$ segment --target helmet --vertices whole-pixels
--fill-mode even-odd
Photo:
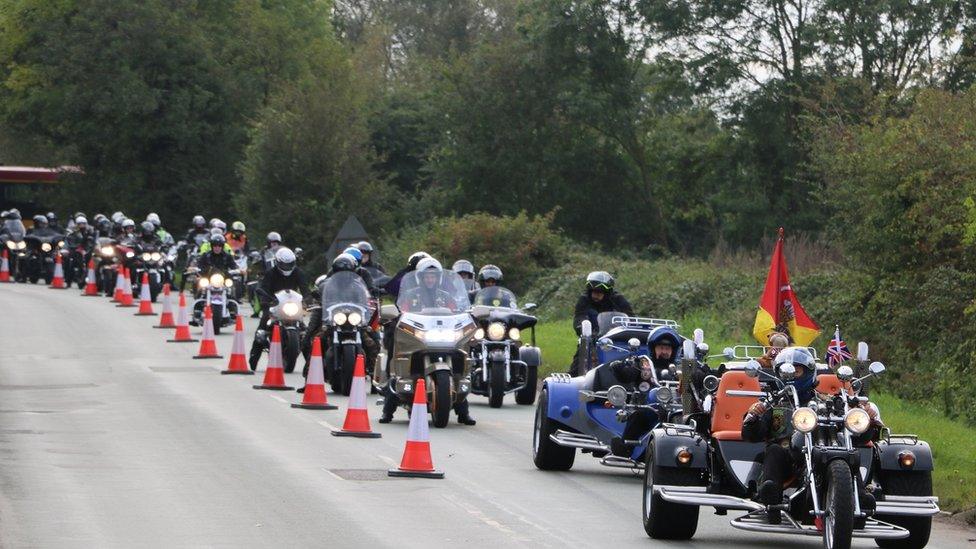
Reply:
[[[587,290],[591,290],[598,289],[607,292],[612,292],[614,288],[614,279],[610,274],[604,271],[595,271],[588,274],[586,280],[586,284]]]
[[[786,348],[789,344],[789,339],[787,335],[780,332],[773,332],[768,338],[770,347]]]
[[[161,227],[161,221],[159,215],[155,213],[149,213],[146,218],[146,221],[150,222],[155,228]]]
[[[222,235],[225,233],[220,229],[215,227],[210,229],[210,234],[213,235]]]
[[[816,361],[807,348],[803,347],[787,347],[778,353],[774,361],[774,368],[778,375],[781,367],[787,364],[793,365],[796,369],[795,376],[790,383],[795,387],[802,402],[809,400],[813,395],[816,377]]]
[[[351,255],[344,253],[342,253],[335,258],[332,263],[332,268],[334,272],[347,271],[355,271],[357,264],[357,260]]]
[[[276,267],[284,276],[290,276],[295,268],[297,260],[295,253],[290,249],[286,247],[280,247],[275,253],[275,261]]]
[[[234,221],[231,226],[232,230],[237,232],[241,232],[242,233],[246,231],[246,228],[243,222],[239,221]]]
[[[6,212],[4,217],[7,219],[16,220],[20,220],[21,216],[20,211],[15,208]]]
[[[78,225],[87,225],[88,223],[87,219],[84,215],[80,215],[75,217],[75,224]]]
[[[503,280],[503,274],[500,268],[494,265],[489,264],[483,266],[478,273],[478,282],[483,284],[487,280],[494,280],[497,284]]]
[[[102,219],[97,222],[100,232],[103,233],[103,236],[111,230],[112,225],[111,221],[107,218],[103,217]]]
[[[107,220],[106,216],[100,213],[98,213],[94,216],[93,221],[97,224],[101,223],[102,220]]]
[[[112,214],[111,219],[114,223],[118,224],[122,222],[125,218],[125,217],[124,213],[120,211],[117,211]]]
[[[280,244],[282,241],[281,235],[277,232],[272,231],[268,233],[266,239],[269,244],[276,242]]]
[[[350,255],[356,259],[357,264],[361,262],[363,254],[358,248],[352,246],[345,249],[342,253]]]
[[[50,223],[56,223],[58,219],[55,213],[53,212],[49,212],[45,215]]]
[[[135,223],[132,219],[126,218],[122,220],[121,225],[123,229],[132,228],[134,229],[135,225]]]
[[[661,344],[667,344],[672,347],[673,353],[677,353],[681,343],[681,339],[672,327],[665,326],[659,326],[651,331],[647,339],[648,348],[652,351],[655,346]]]
[[[408,265],[412,268],[416,269],[420,261],[425,258],[430,258],[430,256],[427,252],[419,251],[411,255],[408,260]]]
[[[218,233],[211,233],[209,240],[214,251],[219,250],[223,251],[223,247],[226,242],[226,240],[222,234]]]
[[[431,257],[427,257],[422,259],[418,262],[416,270],[419,282],[421,280],[420,277],[424,274],[433,272],[439,275],[443,274],[443,267],[439,261]]]
[[[366,241],[361,241],[355,245],[361,252],[366,253],[371,253],[374,251],[374,247],[370,243]]]
[[[43,228],[48,226],[48,218],[43,215],[35,215],[32,219],[35,227]]]
[[[473,279],[475,275],[474,265],[470,261],[462,259],[455,262],[452,267],[452,271],[459,274],[465,273],[469,274]]]
[[[141,231],[144,236],[152,236],[155,232],[155,228],[153,224],[149,221],[143,221],[140,226]]]
[[[201,215],[195,215],[192,220],[192,224],[196,227],[201,228],[205,226],[206,222],[205,218]]]
[[[212,224],[212,227],[215,228],[219,229],[223,232],[226,232],[227,224],[222,221],[218,219],[216,222]]]
[[[86,217],[85,213],[80,211],[76,212],[71,216],[71,219],[75,219],[79,217]]]
[[[213,217],[209,222],[209,226],[211,227],[215,227],[217,223],[221,221],[219,218]]]

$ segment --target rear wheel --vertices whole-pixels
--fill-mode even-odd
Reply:
[[[683,469],[656,466],[654,461],[655,445],[652,440],[646,451],[646,464],[644,476],[643,499],[643,523],[646,534],[655,539],[686,540],[693,537],[697,529],[699,508],[695,506],[666,502],[654,489],[655,485],[692,486],[699,484],[699,471],[692,469]]]
[[[851,547],[854,518],[854,491],[851,468],[848,464],[840,460],[834,460],[828,465],[826,494],[823,508],[825,513],[824,518],[823,541],[825,549],[847,549]]]
[[[572,468],[575,458],[576,452],[575,448],[560,446],[551,440],[550,435],[554,434],[562,425],[548,417],[548,390],[544,388],[539,399],[535,416],[533,439],[533,461],[538,469],[543,470],[565,471]]]
[[[909,530],[909,537],[901,539],[875,540],[879,547],[895,549],[912,549],[925,547],[928,543],[931,531],[932,517],[921,517],[878,515],[877,519]],[[888,472],[882,478],[882,487],[885,495],[914,496],[933,496],[931,471],[912,471],[910,472]]]
[[[299,334],[297,330],[284,330],[284,337],[282,342],[284,363],[283,368],[286,373],[291,373],[294,371],[300,351],[300,347]]]
[[[489,405],[493,408],[500,408],[503,404],[505,393],[506,384],[505,375],[505,365],[502,363],[494,363],[490,365],[489,378]]]
[[[537,389],[538,367],[530,364],[527,368],[525,379],[525,387],[516,391],[515,396],[516,403],[522,405],[530,405],[535,402]]]
[[[434,387],[432,405],[433,425],[438,428],[446,427],[449,421],[452,406],[451,391],[451,373],[446,370],[439,370],[434,373],[433,380]]]

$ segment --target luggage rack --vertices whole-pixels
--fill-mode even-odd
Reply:
[[[611,319],[611,326],[637,327],[656,326],[665,326],[677,329],[681,328],[675,320],[640,317],[616,316]]]
[[[731,347],[733,355],[730,359],[739,360],[746,360],[759,358],[765,355],[765,353],[772,347],[757,345],[738,345]],[[811,347],[804,347],[816,361],[820,359],[815,348]]]

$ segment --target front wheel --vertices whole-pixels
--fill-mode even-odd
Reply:
[[[355,345],[348,344],[342,346],[342,356],[343,360],[341,372],[342,382],[343,387],[342,394],[346,396],[350,395],[355,365],[357,358],[357,349]]]
[[[544,388],[540,396],[535,416],[533,439],[533,461],[537,468],[541,470],[566,471],[572,468],[575,458],[576,448],[561,446],[552,441],[550,436],[556,432],[561,425],[557,422],[548,417],[548,390]]]
[[[534,403],[536,398],[538,370],[538,366],[528,365],[525,378],[525,386],[517,391],[516,390],[515,397],[516,403],[520,405],[530,405]]]
[[[433,417],[433,425],[438,428],[442,428],[446,427],[449,421],[452,406],[451,391],[451,373],[446,370],[439,370],[434,372],[433,381],[434,386],[431,413]]]
[[[655,539],[687,540],[693,537],[697,529],[699,514],[699,507],[674,503],[665,501],[654,489],[655,485],[693,486],[698,484],[700,472],[693,469],[682,469],[671,467],[657,467],[654,461],[655,444],[652,440],[646,451],[643,496],[643,522],[645,531],[648,536]]]
[[[893,516],[877,515],[877,519],[906,529],[910,532],[908,537],[901,539],[876,540],[877,546],[888,549],[918,549],[926,546],[930,538],[932,523],[932,517]],[[910,472],[887,472],[882,478],[882,487],[885,495],[912,496],[933,496],[931,471],[912,471]]]
[[[823,541],[825,549],[850,549],[854,522],[854,489],[851,470],[848,464],[840,460],[835,460],[829,463],[827,475],[826,497],[824,503],[824,518]]]
[[[219,335],[221,329],[224,311],[222,305],[211,305],[212,321],[213,330],[215,335]]]
[[[284,330],[285,337],[282,342],[283,346],[284,370],[287,373],[292,373],[295,368],[300,350],[299,334],[297,330]]]
[[[506,384],[505,373],[505,365],[502,363],[494,363],[489,366],[489,405],[493,408],[500,408],[503,404],[505,393]]]

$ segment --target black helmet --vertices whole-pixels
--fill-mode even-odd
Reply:
[[[103,216],[97,223],[100,233],[106,234],[111,231],[112,224],[111,220]]]
[[[362,241],[355,245],[361,252],[366,253],[371,253],[374,251],[374,247],[370,243],[366,241]]]
[[[501,282],[503,279],[503,274],[500,268],[491,264],[487,264],[480,269],[478,275],[478,280],[483,286],[486,280],[494,280],[496,284]]]
[[[54,212],[47,212],[46,217],[50,223],[55,223],[59,220]]]
[[[334,272],[349,271],[355,271],[357,267],[358,263],[354,257],[344,253],[337,256],[332,263],[332,268]]]
[[[213,251],[222,250],[224,245],[226,241],[225,237],[221,234],[217,233],[212,233],[210,236],[209,241],[211,244]]]
[[[142,235],[147,237],[152,236],[155,232],[155,227],[151,221],[145,221],[141,223],[140,227]]]
[[[587,291],[597,289],[608,293],[614,291],[614,278],[608,273],[604,271],[596,271],[588,274],[586,280]]]
[[[469,274],[473,279],[476,273],[473,265],[470,261],[462,259],[455,262],[452,266],[452,271],[458,274]]]
[[[411,255],[408,260],[408,266],[412,269],[416,269],[418,264],[421,260],[425,258],[429,258],[430,256],[427,252],[419,251]]]

